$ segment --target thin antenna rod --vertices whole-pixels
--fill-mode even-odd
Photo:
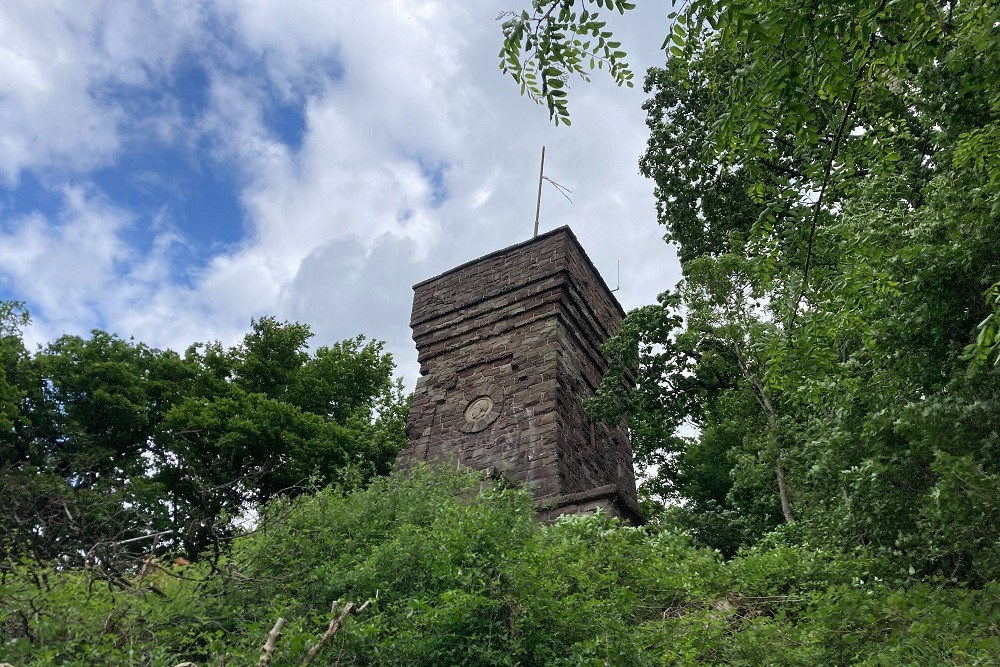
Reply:
[[[536,210],[536,217],[534,223],[534,231],[533,238],[538,236],[539,224],[540,208],[542,193],[542,187],[544,175],[545,146],[543,146],[541,150],[541,160],[538,187],[538,192]]]

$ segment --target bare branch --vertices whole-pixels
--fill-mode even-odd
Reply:
[[[332,619],[326,632],[316,645],[309,651],[301,666],[305,667],[311,663],[325,646],[329,644],[334,635],[339,629],[349,614],[362,614],[372,602],[371,598],[362,605],[358,606],[352,602],[348,602],[339,616],[337,616],[338,601],[333,602],[331,610]]]
[[[171,534],[175,532],[173,529],[169,529],[132,538],[115,541],[104,541],[95,543],[88,554],[92,554],[95,549],[101,546],[118,546],[145,540],[150,539],[154,539],[154,549],[156,544],[161,536]]]
[[[281,634],[283,628],[286,622],[284,618],[279,617],[274,626],[268,634],[266,642],[262,647],[258,667],[266,667],[270,664],[275,648],[277,642]]]

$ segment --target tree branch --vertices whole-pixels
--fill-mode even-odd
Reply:
[[[279,617],[274,626],[268,634],[266,642],[262,647],[258,667],[267,667],[270,663],[275,649],[276,643],[280,636],[283,628],[286,622],[283,618]]]
[[[814,207],[811,223],[801,289],[794,305],[790,318],[790,328],[794,323],[798,312],[798,308],[808,289],[809,274],[812,262],[814,243],[818,225],[818,221],[825,195],[828,188],[835,159],[839,151],[840,145],[845,135],[848,123],[857,101],[860,82],[865,68],[865,64],[874,48],[877,40],[877,32],[873,32],[869,38],[869,42],[854,80],[851,86],[851,95],[836,133],[833,138],[830,155],[825,166],[823,179],[817,200]],[[888,0],[882,0],[876,14],[884,10]]]
[[[777,436],[777,413],[762,382],[756,376],[749,366],[749,361],[743,356],[739,343],[734,340],[732,346],[742,375],[748,383],[755,398],[764,411],[768,425],[768,438],[774,449],[774,466],[781,507],[785,522],[789,524],[794,523],[796,519],[791,505],[790,496],[785,470],[782,463],[782,453]]]
[[[338,601],[333,602],[331,610],[332,619],[326,632],[316,645],[309,651],[301,666],[305,667],[311,663],[325,646],[329,644],[334,635],[339,629],[348,615],[352,613],[357,614],[363,613],[371,603],[371,598],[362,605],[358,606],[352,602],[348,602],[345,606],[339,617],[337,615]]]
[[[785,166],[767,159],[765,158],[758,158],[758,161],[764,166],[774,171],[796,178],[804,178],[805,174],[793,168]]]
[[[856,102],[858,88],[857,80],[852,88],[852,93],[833,141],[829,158],[825,167],[823,181],[814,207],[807,247],[807,252],[803,275],[803,281],[800,293],[791,316],[793,323],[797,312],[797,307],[807,291],[815,238],[818,226],[818,221],[826,191],[827,191],[834,163],[850,117]]]

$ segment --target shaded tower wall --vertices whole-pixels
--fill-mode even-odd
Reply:
[[[526,486],[533,493],[541,520],[601,507],[635,525],[644,521],[637,507],[632,458],[626,427],[593,423],[584,412],[583,400],[594,393],[608,365],[600,347],[621,325],[623,311],[567,226],[493,253],[415,285],[411,325],[421,367],[407,424],[408,446],[397,458],[402,468],[416,461],[454,461],[475,469],[490,470]]]

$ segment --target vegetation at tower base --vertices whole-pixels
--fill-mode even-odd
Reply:
[[[233,540],[224,560],[179,566],[164,561],[120,585],[94,584],[88,572],[28,563],[8,565],[0,582],[0,626],[3,630],[0,658],[17,665],[177,664],[188,660],[200,665],[254,664],[268,631],[279,617],[286,620],[271,665],[299,665],[327,628],[332,601],[372,601],[364,613],[348,618],[313,664],[370,665],[750,665],[754,664],[987,665],[1000,658],[1000,610],[995,583],[981,588],[941,587],[902,572],[870,550],[803,547],[775,535],[769,543],[727,561],[675,531],[625,528],[600,515],[566,517],[553,525],[535,524],[529,494],[492,485],[473,474],[418,469],[409,474],[376,479],[366,488],[346,493],[336,487],[269,503],[265,529]]]
[[[137,558],[163,551],[195,557],[210,547],[215,554],[253,505],[278,497],[299,494],[309,485],[358,484],[377,474],[385,474],[405,440],[403,428],[407,400],[392,379],[393,363],[380,344],[357,338],[307,352],[308,327],[261,317],[240,344],[227,349],[218,343],[192,345],[183,356],[95,330],[89,337],[64,336],[29,354],[20,331],[29,321],[21,304],[5,303],[0,310],[0,354],[5,368],[0,383],[0,555],[7,564],[26,558],[102,569],[115,578]]]

